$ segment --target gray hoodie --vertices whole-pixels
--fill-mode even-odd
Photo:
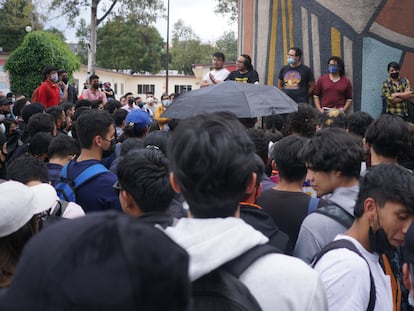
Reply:
[[[339,234],[344,232],[349,228],[347,228],[331,218],[322,214],[312,213],[306,217],[302,223],[295,248],[293,254],[294,256],[302,259],[309,264],[320,250],[335,238]],[[349,187],[338,187],[331,195],[323,198],[340,205],[340,206],[353,216],[354,207],[359,191],[359,185]]]
[[[240,280],[245,284],[264,310],[310,310],[319,311],[328,310],[325,293],[317,273],[301,261],[295,258],[280,254],[269,254],[260,258],[242,273]],[[190,256],[190,262],[189,273],[191,282],[219,267],[223,264],[237,257],[257,245],[266,243],[269,239],[239,218],[230,217],[226,218],[198,219],[194,218],[181,218],[174,227],[168,227],[165,231],[173,240],[186,249]]]

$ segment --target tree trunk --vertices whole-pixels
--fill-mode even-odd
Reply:
[[[96,58],[97,26],[97,12],[98,0],[91,0],[91,12],[90,33],[90,42],[88,48],[88,74],[89,76],[95,73],[96,65]]]

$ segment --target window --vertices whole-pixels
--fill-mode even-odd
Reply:
[[[192,89],[192,85],[175,85],[174,88],[174,93],[179,94],[193,90]]]
[[[114,93],[117,94],[118,94],[118,84],[116,83],[114,83]]]
[[[147,94],[149,92],[153,92],[151,93],[155,94],[155,85],[153,84],[138,84],[137,87],[137,93],[140,94]]]

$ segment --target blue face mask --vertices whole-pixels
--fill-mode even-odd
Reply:
[[[329,65],[328,68],[329,73],[337,73],[338,71],[338,66],[336,65]]]
[[[287,61],[289,65],[290,64],[294,64],[295,63],[295,59],[292,57],[288,57]]]
[[[168,100],[164,100],[163,103],[164,106],[167,107],[170,105],[170,101]]]

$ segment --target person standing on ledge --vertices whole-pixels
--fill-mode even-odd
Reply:
[[[252,61],[250,56],[246,54],[243,54],[238,57],[236,64],[237,63],[238,70],[232,71],[227,78],[226,81],[228,80],[240,82],[247,83],[259,84],[259,76],[256,70],[253,69]]]

